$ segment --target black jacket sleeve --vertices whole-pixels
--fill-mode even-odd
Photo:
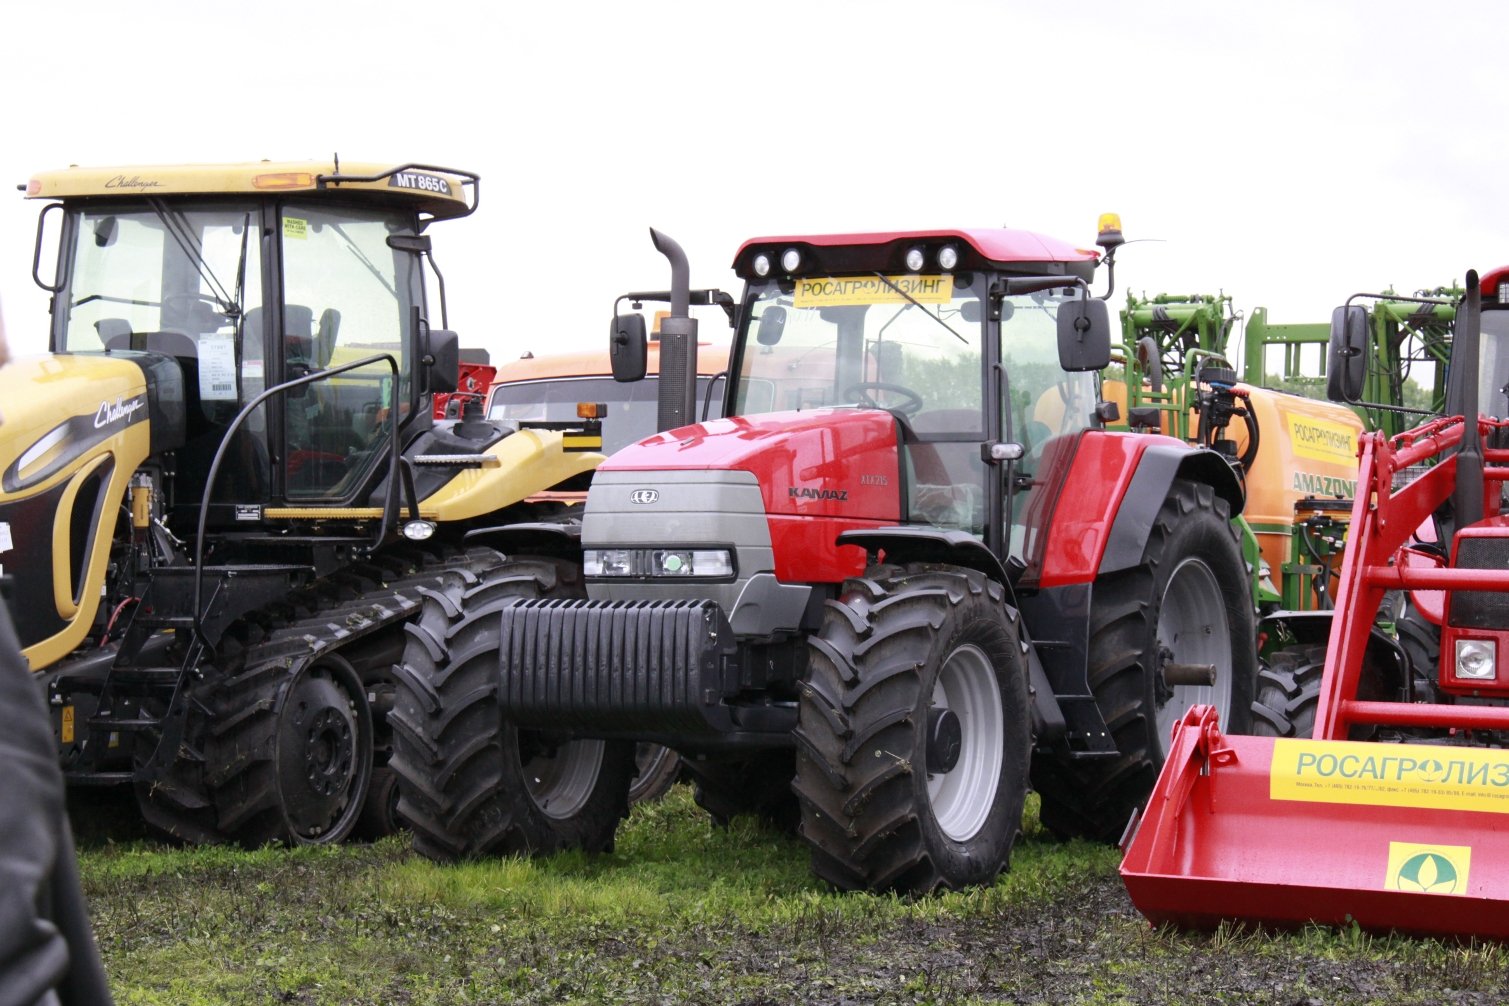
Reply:
[[[0,1006],[30,1006],[55,1003],[82,1006],[110,1003],[111,998],[81,894],[69,822],[65,811],[63,783],[47,710],[37,684],[26,668],[9,615],[0,604]]]

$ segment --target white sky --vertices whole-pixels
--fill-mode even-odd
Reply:
[[[5,99],[0,157],[0,300],[15,352],[45,350],[46,297],[30,280],[36,209],[13,189],[37,170],[66,166],[309,158],[432,163],[477,171],[483,178],[480,212],[431,229],[463,346],[486,346],[498,363],[522,352],[601,348],[616,293],[666,286],[669,271],[647,238],[651,225],[676,238],[689,253],[693,285],[738,290],[728,265],[742,240],[760,235],[1010,224],[1090,247],[1099,212],[1120,212],[1128,239],[1157,238],[1119,253],[1117,292],[1229,293],[1243,312],[1264,304],[1275,322],[1323,321],[1350,292],[1435,286],[1509,261],[1509,148],[1496,100],[1509,94],[1509,7],[1500,3],[1312,2],[988,2],[984,0],[539,3],[534,2],[221,4],[199,0],[54,0],[0,30],[0,81]]]

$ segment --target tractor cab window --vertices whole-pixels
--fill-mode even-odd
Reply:
[[[1017,464],[1007,502],[1010,515],[1009,553],[1035,569],[1040,534],[1047,528],[1047,510],[1054,500],[1042,488],[1059,484],[1057,476],[1068,466],[1080,432],[1094,425],[1098,394],[1096,374],[1066,372],[1059,367],[1057,343],[1057,312],[1066,299],[1058,291],[1004,298],[1001,307],[1001,354],[1006,387],[1004,425],[1007,439],[1021,444],[1025,451],[1023,460]]]
[[[1501,419],[1509,417],[1509,310],[1489,309],[1481,313],[1481,347],[1479,376],[1478,407],[1481,414]]]
[[[409,411],[409,370],[412,306],[422,303],[422,273],[419,255],[390,247],[389,236],[415,234],[413,216],[382,209],[301,205],[284,205],[279,221],[284,297],[281,342],[267,347],[278,369],[268,377],[287,380],[380,354],[391,354],[399,363],[400,383],[396,398],[401,417]],[[392,401],[392,371],[379,362],[312,383],[282,396],[286,493],[290,498],[349,498],[361,487],[381,456]]]
[[[70,215],[71,254],[65,260],[64,287],[56,299],[54,345],[63,352],[148,350],[170,354],[186,364],[185,382],[209,419],[234,410],[238,399],[238,327],[243,317],[261,306],[260,244],[256,235],[260,210],[253,204],[184,207],[171,201],[155,199],[76,211]]]
[[[908,520],[983,534],[985,472],[979,449],[984,436],[982,344],[984,279],[967,274],[881,276],[871,274],[776,281],[754,290],[735,402],[738,413],[840,406],[889,409],[899,417],[906,474]]]
[[[981,316],[979,295],[970,277],[912,275],[885,277],[873,275],[778,280],[754,289],[735,401],[738,414],[848,405],[892,409],[909,418],[915,426],[982,435]]]

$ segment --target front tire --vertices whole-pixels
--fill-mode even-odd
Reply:
[[[552,736],[521,730],[503,720],[498,699],[501,609],[517,599],[584,597],[578,567],[552,559],[518,559],[476,578],[427,593],[419,621],[411,625],[402,663],[398,666],[395,705],[389,716],[394,738],[393,768],[399,779],[399,814],[412,828],[416,850],[435,861],[502,853],[547,853],[568,848],[597,852],[611,850],[618,822],[627,815],[629,781],[634,770],[633,744]]]
[[[1209,485],[1176,479],[1153,525],[1139,566],[1101,578],[1094,585],[1090,616],[1088,684],[1118,750],[1115,758],[1038,758],[1032,778],[1041,796],[1041,821],[1057,835],[1117,842],[1133,812],[1143,806],[1157,779],[1173,728],[1192,704],[1214,705],[1226,733],[1248,732],[1256,677],[1256,646],[1251,581],[1227,504]],[[1164,677],[1166,666],[1213,664],[1217,674],[1214,686],[1169,684]]]
[[[1270,655],[1259,673],[1257,695],[1253,707],[1252,734],[1261,736],[1310,739],[1313,734],[1324,672],[1325,646],[1305,645],[1278,650]]]
[[[939,565],[880,566],[869,578],[846,582],[840,599],[828,603],[822,627],[811,643],[809,670],[799,701],[795,790],[801,805],[800,835],[810,846],[813,872],[839,888],[922,892],[991,882],[1006,866],[1021,823],[1032,740],[1025,668],[1016,612],[1006,605],[1004,587],[975,570]]]

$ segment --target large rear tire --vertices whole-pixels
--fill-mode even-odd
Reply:
[[[1176,479],[1151,530],[1140,566],[1097,580],[1091,604],[1088,683],[1118,749],[1115,758],[1037,758],[1032,779],[1041,795],[1041,822],[1058,835],[1117,842],[1134,811],[1142,807],[1156,782],[1173,728],[1193,703],[1216,706],[1223,731],[1244,734],[1250,727],[1256,676],[1256,647],[1251,582],[1228,507],[1211,486]],[[1215,685],[1171,685],[1164,679],[1165,666],[1214,664]]]
[[[1006,867],[1021,822],[1032,741],[1025,668],[1016,612],[1006,606],[1003,586],[974,570],[938,565],[880,566],[870,578],[847,581],[839,599],[828,603],[821,629],[811,642],[809,668],[799,702],[795,790],[801,805],[800,835],[810,846],[813,872],[838,888],[923,892],[990,882]]]
[[[629,783],[635,768],[632,743],[545,736],[504,722],[498,700],[501,608],[519,598],[583,598],[579,569],[560,560],[516,559],[474,581],[427,593],[419,621],[411,625],[390,719],[395,749],[390,763],[399,779],[399,814],[413,830],[416,850],[433,860],[444,860],[501,853],[546,853],[572,848],[594,852],[611,851],[618,822],[627,815]]]

